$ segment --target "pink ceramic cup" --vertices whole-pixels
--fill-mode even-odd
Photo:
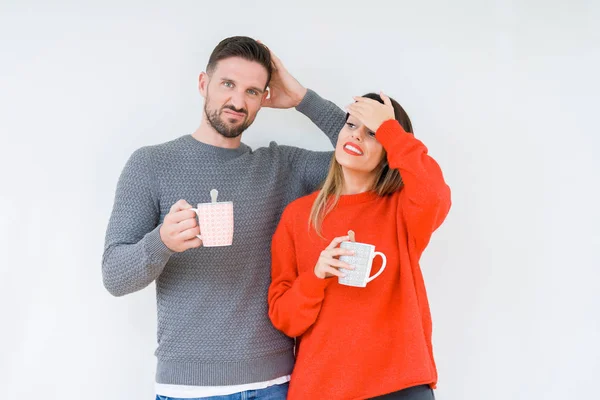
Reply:
[[[214,202],[212,203],[200,203],[196,209],[192,208],[198,216],[200,233],[197,237],[201,239],[204,247],[213,247],[228,246],[232,244],[234,227],[233,206],[233,202]]]

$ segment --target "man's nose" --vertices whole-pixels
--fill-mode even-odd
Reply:
[[[236,92],[232,94],[230,101],[233,107],[234,107],[238,110],[246,109],[245,104],[245,98],[244,94],[236,91]]]

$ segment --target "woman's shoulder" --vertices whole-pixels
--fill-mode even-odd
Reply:
[[[317,190],[317,191],[301,197],[291,202],[287,207],[287,209],[298,211],[305,209],[307,209],[310,211],[314,202],[320,191],[321,190]]]
[[[319,193],[319,191],[315,191],[315,192],[301,197],[293,201],[288,204],[284,211],[284,217],[289,218],[293,216],[301,215],[310,213],[310,211],[315,200]]]

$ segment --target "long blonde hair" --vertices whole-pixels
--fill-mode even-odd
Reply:
[[[319,235],[322,236],[322,224],[325,217],[334,209],[338,202],[344,187],[344,177],[341,165],[337,161],[334,153],[331,162],[328,174],[322,185],[322,187],[313,204],[308,223],[310,229],[311,225]],[[379,196],[386,196],[402,189],[403,185],[402,179],[398,170],[390,168],[387,159],[387,154],[384,149],[382,159],[376,168],[377,171],[373,186],[370,190],[375,192]],[[412,125],[408,116],[402,107],[395,100],[390,98],[394,109],[395,118],[403,127],[406,132],[413,133]],[[378,101],[383,104],[383,101],[379,95],[374,93],[369,93],[364,96]]]

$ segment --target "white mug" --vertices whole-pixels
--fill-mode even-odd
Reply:
[[[345,269],[340,269],[345,275],[345,277],[338,277],[338,282],[343,285],[358,287],[366,287],[368,283],[375,279],[382,273],[386,266],[386,257],[383,253],[375,251],[375,246],[370,244],[355,242],[349,242],[345,241],[340,244],[340,248],[352,250],[356,253],[352,256],[340,256],[339,260],[355,267],[353,270]],[[378,272],[374,275],[370,276],[372,266],[374,258],[378,255],[382,257],[383,262]]]

